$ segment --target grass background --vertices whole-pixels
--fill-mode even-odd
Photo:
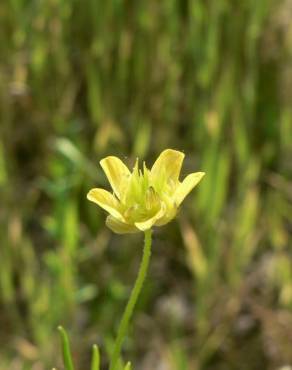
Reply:
[[[105,366],[119,320],[137,270],[141,254],[142,235],[116,236],[104,227],[105,214],[85,199],[88,188],[108,185],[98,163],[102,157],[111,154],[120,156],[131,168],[137,155],[151,163],[162,150],[169,147],[185,151],[186,158],[182,175],[199,169],[208,173],[200,185],[186,200],[177,220],[155,231],[153,257],[149,277],[125,346],[125,358],[133,360],[135,369],[206,370],[240,370],[279,369],[292,363],[292,268],[291,264],[292,162],[292,0],[229,1],[225,0],[106,0],[3,0],[0,5],[0,271],[0,370],[43,370],[57,366],[62,369],[56,326],[62,324],[69,330],[77,369],[87,369],[90,349],[93,342],[100,345]]]

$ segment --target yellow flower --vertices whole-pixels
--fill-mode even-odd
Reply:
[[[120,234],[131,233],[148,230],[154,226],[161,226],[172,220],[176,215],[178,208],[184,199],[203,177],[205,173],[201,172],[191,173],[180,183],[179,176],[184,156],[182,152],[170,149],[166,149],[160,154],[150,171],[143,162],[143,170],[139,169],[137,160],[132,173],[129,170],[125,164],[118,158],[113,156],[109,156],[101,160],[100,163],[108,179],[113,190],[113,194],[103,189],[99,188],[91,189],[87,195],[88,199],[97,204],[109,213],[109,215],[106,220],[106,225],[113,231]]]

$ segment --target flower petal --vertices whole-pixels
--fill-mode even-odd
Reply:
[[[190,192],[199,182],[203,177],[206,174],[203,172],[196,172],[198,173],[193,173],[188,175],[179,185],[176,190],[174,197],[175,202],[176,206],[180,205],[184,199]]]
[[[165,212],[163,216],[158,220],[156,221],[155,225],[158,226],[162,226],[168,223],[173,220],[177,213],[177,208],[174,204],[172,207],[167,207]]]
[[[150,172],[153,179],[158,179],[165,176],[165,180],[171,179],[174,181],[178,180],[182,164],[184,157],[184,153],[175,150],[169,149],[165,149],[159,156],[153,165]]]
[[[91,189],[87,195],[87,199],[97,204],[113,216],[120,219],[124,219],[118,209],[119,207],[119,203],[118,201],[112,194],[107,191],[103,189],[97,188],[93,188],[95,189]]]
[[[106,224],[109,229],[118,234],[123,234],[140,232],[140,230],[135,227],[135,225],[128,224],[124,222],[123,222],[116,218],[112,216],[108,216],[106,220]]]
[[[118,158],[114,156],[108,156],[100,161],[100,164],[104,171],[108,179],[113,190],[119,199],[120,199],[125,187],[125,180],[129,178],[130,174],[130,172],[126,165]]]
[[[145,231],[151,228],[160,218],[164,216],[165,211],[165,207],[161,207],[155,215],[148,219],[144,221],[140,222],[135,222],[135,225],[139,230],[144,231]]]

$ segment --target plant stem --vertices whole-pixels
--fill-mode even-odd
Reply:
[[[149,265],[150,258],[151,254],[152,238],[152,230],[146,230],[144,236],[144,244],[143,255],[138,274],[133,288],[129,299],[121,320],[118,331],[117,336],[115,343],[113,352],[111,358],[109,370],[116,370],[117,365],[119,360],[121,349],[128,327],[133,311],[142,288],[144,283]]]

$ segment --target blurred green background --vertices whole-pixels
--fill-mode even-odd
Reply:
[[[176,221],[155,231],[153,255],[149,276],[124,348],[125,359],[132,359],[136,370],[278,370],[292,364],[292,266],[291,262],[292,200],[292,0],[209,0],[2,0],[0,4],[0,181],[1,197],[0,220],[0,370],[45,370],[56,366],[61,370],[60,351],[56,327],[61,324],[68,328],[78,369],[87,369],[91,345],[99,343],[105,367],[119,320],[137,271],[142,250],[142,235],[118,236],[105,229],[105,213],[85,199],[90,187],[108,187],[98,161],[106,155],[119,155],[131,168],[137,155],[151,163],[164,148],[183,150],[186,156],[182,175],[199,170],[205,171],[208,175],[186,200]]]

